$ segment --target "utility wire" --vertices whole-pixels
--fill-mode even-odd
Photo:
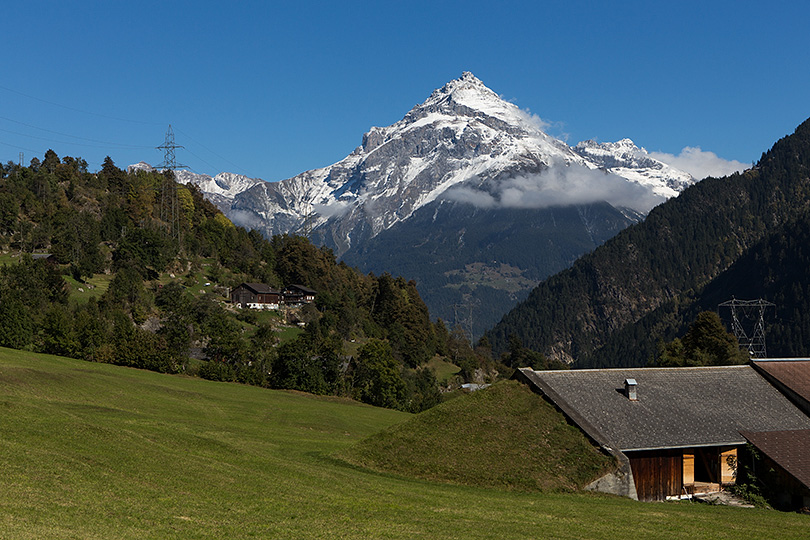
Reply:
[[[242,171],[246,176],[250,176],[250,174],[238,165],[230,161],[204,145],[180,129],[175,128],[176,131],[182,134],[190,140],[224,161]],[[206,162],[212,169],[216,170],[216,167]],[[201,160],[203,159],[198,156],[194,156]]]
[[[88,111],[72,107],[62,104],[42,99],[2,85],[0,85],[0,89],[26,97],[30,99],[65,109],[84,114],[125,122],[149,125],[163,125],[160,123],[140,120],[128,119],[101,114]]]
[[[145,149],[154,147],[143,145],[130,145],[86,138],[58,132],[0,116],[4,120],[54,134],[106,145],[100,146],[47,139],[0,128],[1,131],[21,136],[63,144],[96,148],[140,148]],[[162,125],[162,123],[129,119],[96,113],[39,98],[0,84],[0,89],[37,101],[83,114],[119,121],[147,125]],[[220,155],[181,130],[177,130],[190,140],[220,159],[243,172],[246,176],[250,176],[248,172],[238,165]],[[217,168],[199,156],[190,151],[189,153],[207,165],[213,170],[217,170]],[[15,148],[22,148],[15,145],[2,143]],[[36,151],[28,149],[23,149],[27,151]]]
[[[0,140],[0,144],[23,151],[37,153],[41,151],[39,150],[34,150],[29,148],[23,147],[13,144],[8,143],[1,141]]]
[[[12,119],[0,115],[0,119],[42,131],[59,135],[96,143],[108,145],[107,147],[136,148],[152,148],[151,146],[126,144],[100,140],[77,136],[48,129]],[[12,133],[24,136],[33,137],[33,136],[6,130],[2,130]],[[77,143],[67,143],[70,144],[79,144]]]
[[[186,148],[184,148],[186,152],[187,152],[201,161],[207,165],[213,170],[215,171],[217,168],[199,156],[192,152]],[[192,169],[192,172],[198,173]]]
[[[97,145],[78,142],[63,141],[55,139],[36,136],[0,128],[0,131],[12,134],[53,143],[93,148],[103,148],[107,149],[114,148],[121,148],[121,145],[115,145],[115,143],[109,144]],[[153,148],[148,146],[134,146],[126,145],[130,148]]]

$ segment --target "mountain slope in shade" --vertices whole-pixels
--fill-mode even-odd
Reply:
[[[579,256],[590,251],[635,221],[607,203],[537,209],[484,209],[457,202],[438,200],[419,209],[407,220],[398,223],[344,254],[343,259],[349,264],[377,274],[388,271],[415,279],[432,316],[442,318],[452,326],[459,325],[475,337],[492,326],[542,279],[571,265]]]
[[[729,308],[719,308],[720,304],[735,298],[748,300],[765,299],[775,305],[764,311],[765,339],[768,356],[772,358],[806,357],[810,351],[810,274],[806,271],[810,266],[810,214],[803,212],[796,219],[775,227],[761,240],[750,248],[727,269],[694,294],[680,298],[678,302],[666,302],[648,314],[608,337],[603,345],[577,363],[582,366],[602,367],[642,366],[657,355],[658,341],[670,342],[676,337],[682,337],[701,311],[717,311],[731,329],[731,313]],[[738,311],[740,325],[749,337],[754,335],[754,329],[760,315],[758,308],[745,308]]]

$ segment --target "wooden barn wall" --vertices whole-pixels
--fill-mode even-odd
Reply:
[[[668,496],[677,496],[681,494],[683,486],[682,481],[682,450],[666,450],[625,452],[630,462],[636,488],[638,499],[643,501],[664,500]]]

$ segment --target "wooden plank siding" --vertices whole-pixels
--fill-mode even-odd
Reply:
[[[720,481],[722,485],[734,484],[736,479],[733,464],[736,464],[737,456],[737,447],[726,447],[721,448],[720,461],[720,468],[721,476]]]
[[[625,452],[630,462],[636,488],[638,499],[644,501],[665,500],[667,496],[680,496],[683,489],[683,451],[679,449],[642,451]]]
[[[683,476],[682,480],[683,484],[693,484],[695,481],[695,458],[694,451],[689,451],[687,450],[683,452]]]

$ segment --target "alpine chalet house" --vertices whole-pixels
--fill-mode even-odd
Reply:
[[[283,300],[282,293],[264,284],[256,283],[243,283],[230,291],[230,298],[232,303],[243,308],[262,309],[278,309]]]
[[[293,284],[294,285],[288,285],[282,292],[283,300],[286,305],[300,305],[314,302],[316,295],[316,291],[305,286]]]
[[[556,407],[606,452],[616,457],[619,465],[617,470],[592,483],[588,489],[618,494],[645,501],[684,497],[718,490],[735,482],[734,467],[738,450],[745,446],[750,433],[810,430],[810,418],[792,403],[751,366],[723,366],[718,367],[606,369],[559,371],[536,371],[524,367],[514,374]]]

